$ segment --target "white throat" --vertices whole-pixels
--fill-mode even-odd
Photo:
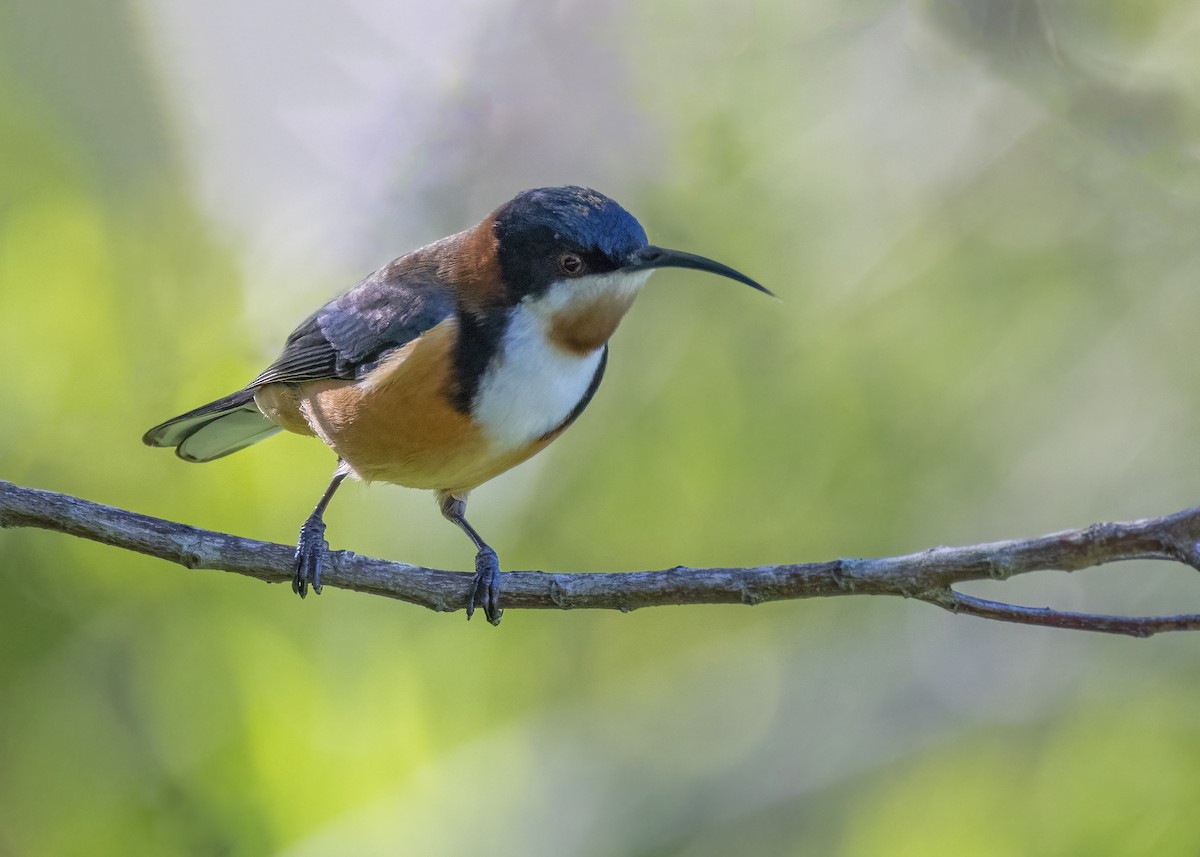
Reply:
[[[651,271],[613,273],[554,283],[540,296],[523,301],[510,311],[509,320],[496,353],[482,379],[472,410],[492,445],[498,451],[522,448],[562,425],[583,399],[593,382],[603,355],[603,345],[584,355],[566,351],[551,341],[549,333],[554,317],[576,303],[592,301],[606,294],[631,294],[641,288]]]
[[[616,271],[608,273],[591,275],[575,280],[555,281],[541,296],[523,301],[521,306],[528,306],[538,317],[548,320],[569,309],[573,305],[586,305],[607,296],[620,297],[635,295],[645,284],[653,270],[644,270],[631,272]]]

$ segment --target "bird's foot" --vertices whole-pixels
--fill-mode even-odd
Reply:
[[[329,544],[324,540],[325,525],[322,519],[314,516],[307,519],[301,529],[294,557],[294,572],[292,584],[293,591],[305,598],[310,582],[314,592],[319,595],[322,589],[320,580],[324,556]]]
[[[488,622],[493,625],[499,625],[502,615],[502,611],[499,606],[501,572],[497,555],[491,548],[485,547],[478,552],[476,559],[476,570],[471,583],[466,610],[468,621],[472,616],[476,605],[482,606]]]

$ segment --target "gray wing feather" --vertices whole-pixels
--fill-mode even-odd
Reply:
[[[291,383],[328,379],[354,380],[361,377],[389,352],[410,342],[453,314],[456,308],[448,289],[437,278],[434,268],[413,256],[402,258],[368,277],[352,289],[331,301],[307,319],[288,337],[281,355],[248,386],[254,388],[273,383]]]

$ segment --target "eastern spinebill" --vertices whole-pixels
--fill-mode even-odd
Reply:
[[[499,623],[500,568],[496,553],[465,519],[469,491],[540,452],[578,418],[594,396],[604,374],[610,338],[654,269],[676,267],[712,272],[770,294],[765,288],[733,269],[704,257],[650,245],[641,224],[615,201],[593,190],[571,186],[525,190],[474,226],[398,258],[319,309],[290,334],[279,357],[243,389],[153,427],[142,438],[147,445],[173,448],[185,462],[206,462],[228,455],[283,430],[319,437],[339,456],[334,476],[301,530],[295,554],[293,588],[302,598],[310,585],[319,594],[326,543],[323,512],[346,476],[435,491],[442,514],[465,532],[478,551],[466,605],[468,619],[479,604],[492,624]]]

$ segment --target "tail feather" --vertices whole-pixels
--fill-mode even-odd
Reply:
[[[190,462],[206,462],[228,455],[277,433],[281,428],[263,416],[254,403],[254,390],[244,389],[166,421],[147,431],[142,440],[146,445],[157,447],[174,447],[179,458]]]

